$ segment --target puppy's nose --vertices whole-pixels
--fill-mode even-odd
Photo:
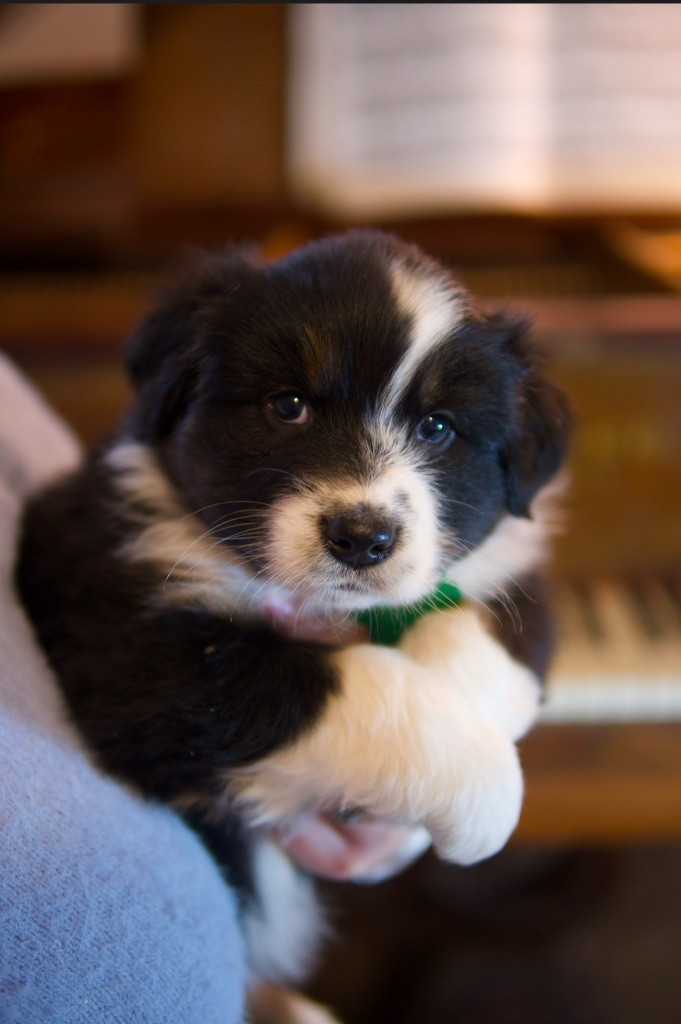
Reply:
[[[339,561],[353,568],[367,567],[381,563],[389,556],[394,548],[397,536],[397,528],[389,523],[382,522],[367,514],[346,514],[326,520],[324,526],[324,533],[328,551]]]

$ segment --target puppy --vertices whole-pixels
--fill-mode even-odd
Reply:
[[[324,928],[310,882],[267,837],[271,829],[313,812],[360,810],[418,828],[448,860],[465,865],[495,853],[509,837],[521,811],[522,779],[514,743],[535,719],[551,646],[551,627],[541,574],[547,536],[541,500],[565,456],[569,418],[564,399],[544,377],[523,323],[501,315],[483,316],[451,273],[416,249],[380,232],[356,231],[312,244],[272,265],[260,265],[240,253],[207,259],[144,320],[129,343],[127,362],[136,397],[118,432],[91,454],[77,473],[34,500],[27,510],[18,573],[19,590],[63,687],[71,714],[104,768],[178,810],[197,828],[241,898],[243,925],[253,976],[274,983],[301,980]],[[465,602],[418,618],[395,645],[342,642],[349,621],[361,610],[409,606],[428,598],[443,579],[461,588]]]

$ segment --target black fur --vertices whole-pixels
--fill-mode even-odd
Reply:
[[[490,610],[493,614],[489,622],[492,631],[517,661],[531,667],[540,680],[544,680],[549,668],[556,640],[556,632],[552,613],[551,586],[547,579],[535,572],[527,575],[509,586],[504,600],[496,599],[489,602]]]
[[[258,266],[240,254],[208,260],[142,323],[128,345],[127,364],[137,395],[119,433],[152,447],[189,512],[195,510],[216,538],[239,549],[258,571],[263,566],[257,550],[220,519],[225,506],[237,513],[268,507],[303,479],[330,480],[366,473],[363,451],[373,443],[363,424],[407,347],[411,322],[395,305],[387,269],[393,257],[426,270],[433,266],[416,251],[376,232],[357,232],[313,245],[271,266]],[[289,641],[263,624],[250,625],[191,607],[155,605],[163,580],[151,569],[128,563],[119,550],[136,528],[102,456],[115,440],[90,455],[81,471],[33,501],[26,513],[18,579],[21,594],[62,683],[73,717],[105,767],[158,799],[193,808],[186,814],[245,893],[249,892],[248,839],[236,816],[225,813],[223,826],[216,826],[211,802],[224,788],[224,772],[261,758],[293,740],[315,722],[336,685],[324,645]],[[431,354],[398,405],[396,419],[409,428],[434,409],[450,411],[457,435],[454,444],[422,454],[438,484],[444,528],[470,548],[482,541],[504,514],[525,515],[534,494],[556,471],[565,453],[568,417],[562,397],[543,379],[524,328],[510,319],[468,313],[447,342]],[[269,395],[297,390],[309,397],[315,420],[306,432],[274,429],[262,412]],[[516,625],[503,619],[500,634],[514,654],[542,673],[547,665],[546,623],[537,626],[535,643],[519,645]],[[529,603],[520,613],[542,618]]]

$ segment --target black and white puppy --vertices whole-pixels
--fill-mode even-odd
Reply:
[[[544,378],[523,324],[502,316],[483,316],[451,273],[415,249],[379,232],[358,231],[317,242],[269,266],[237,253],[207,260],[142,323],[129,345],[128,366],[137,396],[118,433],[88,457],[81,471],[33,501],[27,512],[19,570],[20,591],[64,689],[73,718],[105,768],[179,809],[202,835],[242,898],[244,928],[254,974],[276,982],[299,979],[316,944],[321,923],[309,882],[267,838],[267,828],[312,811],[357,809],[424,829],[444,858],[470,864],[499,850],[517,823],[523,783],[514,744],[535,718],[552,635],[540,574],[547,534],[540,499],[564,459],[569,419],[562,396]],[[394,647],[314,641],[304,622],[317,616],[331,626],[365,608],[408,605],[428,596],[443,579],[459,585],[466,604],[421,617]],[[303,623],[299,631],[276,627],[281,607]]]

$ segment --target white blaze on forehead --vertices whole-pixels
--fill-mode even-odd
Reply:
[[[394,262],[391,268],[391,276],[394,295],[401,313],[410,319],[412,326],[407,350],[397,367],[386,389],[383,406],[387,411],[391,410],[413,378],[419,366],[427,355],[444,340],[453,329],[462,322],[468,307],[466,294],[443,276],[421,269],[410,268],[401,262]]]

